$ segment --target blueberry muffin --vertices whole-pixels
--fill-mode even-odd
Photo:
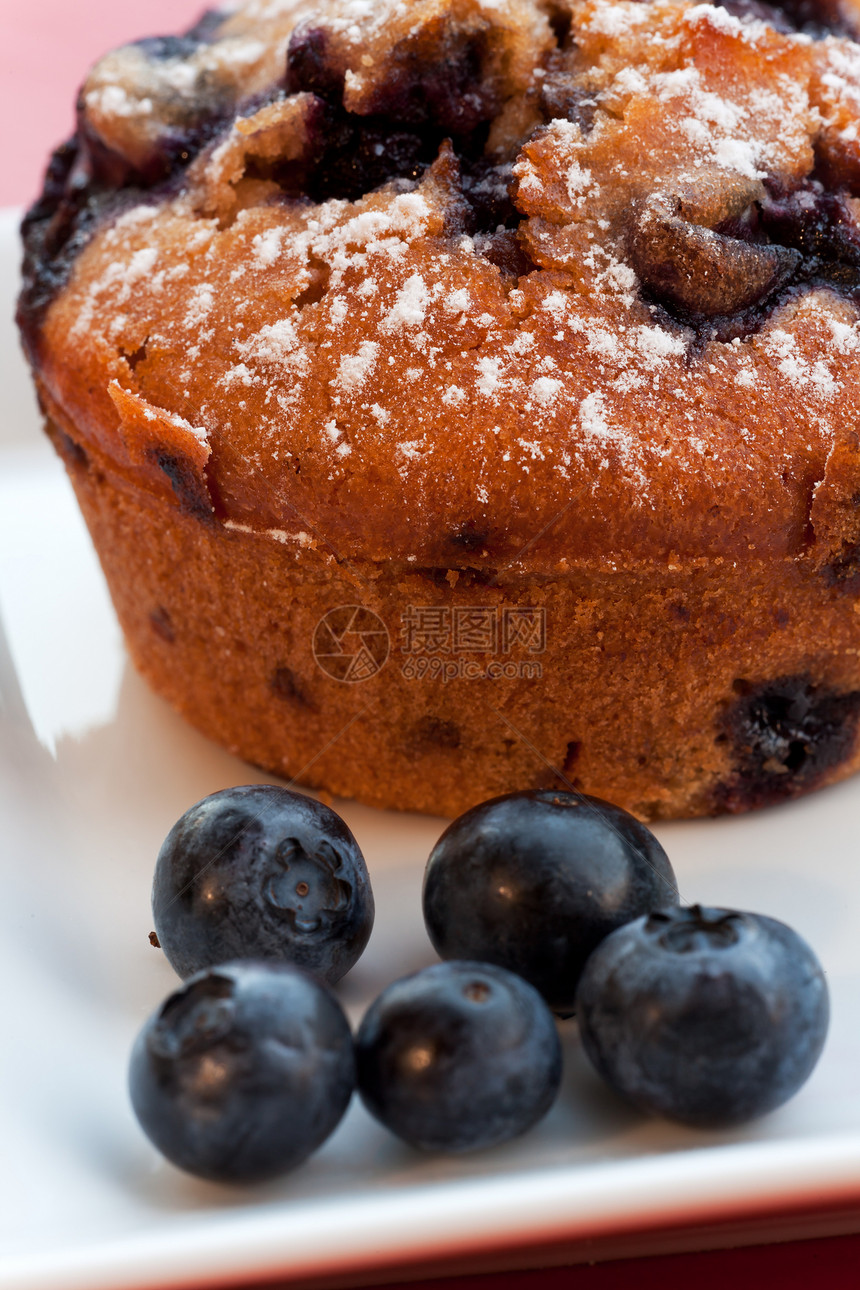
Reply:
[[[81,88],[76,136],[54,154],[40,199],[24,220],[25,270],[18,317],[50,434],[65,462],[98,550],[134,662],[153,687],[199,728],[248,760],[290,779],[385,806],[450,814],[511,788],[570,786],[610,799],[648,819],[747,810],[833,783],[860,767],[860,60],[858,0],[734,1],[726,8],[675,0],[254,0],[209,13],[186,35],[145,40],[103,58]]]

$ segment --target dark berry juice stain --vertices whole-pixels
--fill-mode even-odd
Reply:
[[[843,194],[828,192],[820,182],[813,179],[792,183],[785,183],[775,179],[766,182],[767,197],[760,207],[760,227],[770,240],[799,251],[803,258],[800,276],[805,279],[825,282],[850,289],[860,288],[860,232],[849,203]]]
[[[191,160],[193,145],[189,139],[169,141],[154,174],[136,173],[83,131],[57,149],[50,160],[41,196],[26,214],[21,227],[24,250],[22,289],[19,297],[17,317],[24,345],[32,360],[37,358],[39,331],[47,307],[67,282],[76,259],[100,225],[141,204],[159,202],[175,189],[175,173]]]
[[[447,93],[441,76],[433,94],[426,92],[428,71],[417,66],[396,68],[391,80],[379,90],[367,113],[360,116],[349,114],[342,105],[343,76],[327,56],[327,33],[315,28],[294,33],[287,57],[287,88],[290,93],[302,91],[317,95],[318,106],[310,121],[310,140],[306,161],[286,165],[271,175],[290,197],[308,196],[317,203],[331,198],[355,200],[392,179],[416,180],[435,159],[444,140],[451,138],[459,158],[478,165],[491,112],[483,118],[475,103],[465,116],[458,98]]]
[[[273,867],[263,880],[263,895],[269,907],[286,914],[294,931],[310,934],[316,932],[348,907],[352,896],[351,886],[336,875],[336,871],[341,868],[341,861],[332,847],[320,842],[312,855],[305,850],[296,838],[288,838],[279,845],[273,859]]]
[[[597,101],[591,92],[579,85],[576,77],[568,71],[562,70],[550,70],[541,82],[538,103],[545,120],[564,119],[577,123],[584,135],[590,133],[593,126],[597,105]]]
[[[511,194],[513,175],[511,163],[492,163],[485,158],[465,155],[461,157],[462,186],[463,196],[467,205],[466,230],[469,234],[500,233],[503,229],[514,233],[521,220],[521,216],[514,204]]]
[[[823,572],[828,583],[844,592],[855,594],[860,590],[860,541],[845,544],[837,557],[825,566]]]
[[[757,685],[741,679],[734,684],[737,697],[725,715],[721,736],[728,739],[734,752],[734,776],[715,791],[714,810],[736,812],[772,804],[798,795],[816,786],[826,773],[849,759],[855,752],[860,714],[860,690],[840,694],[818,686],[803,676],[793,676]]]
[[[330,54],[330,43],[328,34],[324,28],[301,26],[292,33],[288,46],[286,87],[289,93],[310,92],[326,99],[339,100],[342,96],[344,85],[344,74],[332,61]]]
[[[515,230],[502,229],[492,233],[480,235],[476,238],[476,248],[486,259],[500,270],[502,277],[513,285],[538,267],[521,243]]]
[[[47,307],[66,283],[77,255],[86,245],[100,220],[144,200],[144,194],[130,187],[121,193],[95,188],[78,167],[78,143],[76,138],[57,148],[51,157],[44,181],[42,194],[25,216],[21,229],[24,247],[22,271],[22,288],[18,304],[17,318],[25,348],[32,362],[37,360],[38,332]]]
[[[86,450],[67,434],[53,423],[49,423],[48,433],[67,469],[71,471],[86,471],[89,467],[89,458]]]
[[[426,40],[404,42],[394,55],[387,77],[378,83],[362,114],[404,127],[431,127],[439,137],[464,138],[494,116],[500,106],[494,88],[482,74],[487,55],[486,36],[480,32],[462,36],[441,22]],[[329,35],[323,27],[301,26],[294,31],[288,45],[286,86],[290,93],[307,90],[338,104],[342,98],[344,75],[330,45]]]
[[[351,117],[340,108],[328,106],[318,119],[313,163],[307,173],[299,178],[298,188],[290,191],[289,179],[282,185],[290,196],[308,196],[317,203],[333,198],[355,200],[393,178],[417,179],[435,158],[438,142],[433,133],[396,129],[384,118],[371,117],[359,118]]]
[[[330,48],[329,36],[323,28],[302,26],[293,33],[288,50],[286,86],[288,93],[307,92],[317,95],[321,106],[312,119],[309,161],[287,167],[276,178],[289,196],[308,196],[316,202],[332,198],[354,200],[392,179],[416,180],[436,158],[444,141],[450,139],[460,166],[465,231],[472,234],[516,227],[520,218],[511,201],[512,164],[495,164],[482,157],[489,124],[501,105],[482,70],[487,53],[482,35],[458,38],[455,33],[438,37],[426,50],[408,49],[399,57],[361,116],[348,114],[342,103],[344,77]]]
[[[455,750],[461,746],[461,731],[455,723],[431,715],[421,718],[414,726],[411,733],[410,744],[419,751],[432,749]]]
[[[171,644],[175,643],[175,631],[171,617],[167,609],[161,605],[149,613],[150,624],[154,632],[166,643]]]
[[[472,552],[482,550],[486,545],[489,539],[489,533],[477,527],[474,523],[470,521],[463,525],[450,536],[448,540],[451,546],[460,551]]]
[[[425,60],[420,50],[407,55],[386,82],[381,85],[375,99],[374,109],[393,120],[418,124],[432,124],[447,135],[458,138],[467,137],[495,114],[498,105],[490,87],[486,87],[482,69],[487,53],[485,34],[479,32],[463,39],[452,34],[437,45],[430,60]]]
[[[304,709],[313,709],[314,705],[305,692],[292,669],[286,666],[276,668],[270,679],[270,687],[274,695],[279,699],[284,700]]]

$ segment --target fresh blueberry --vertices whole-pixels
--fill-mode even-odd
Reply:
[[[335,812],[314,799],[270,784],[227,789],[209,796],[189,809],[172,828],[159,853],[153,885],[152,912],[159,941],[174,969],[184,977],[218,963],[238,958],[294,963],[333,985],[354,965],[367,944],[373,924],[374,904],[364,859],[351,832]]]
[[[561,1049],[553,1018],[537,992],[516,975],[485,963],[451,962],[433,966],[390,985],[369,1009],[359,1029],[356,1041],[359,1092],[368,1110],[390,1130],[417,1148],[458,1153],[499,1144],[525,1132],[547,1112],[558,1091],[562,1066]]]
[[[521,975],[534,985],[557,1012],[571,1013],[578,979],[590,952],[615,928],[658,907],[678,903],[677,885],[670,863],[654,835],[631,815],[615,805],[574,793],[528,790],[492,799],[466,812],[449,826],[430,855],[424,879],[424,915],[431,941],[442,959],[472,959],[495,963]]]
[[[331,1134],[345,1112],[355,1085],[355,1059],[350,1029],[342,1009],[327,989],[298,969],[286,965],[231,963],[198,974],[167,999],[143,1027],[132,1052],[129,1081],[132,1105],[145,1134],[172,1163],[192,1174],[218,1182],[247,1183],[272,1178],[300,1164]]]
[[[665,910],[639,919],[613,933],[596,950],[583,973],[577,998],[577,1011],[584,1048],[599,1073],[617,1091],[643,1109],[696,1126],[718,1126],[744,1121],[780,1106],[800,1088],[815,1066],[827,1032],[829,1009],[826,982],[817,958],[800,936],[782,922],[761,915],[695,906]]]

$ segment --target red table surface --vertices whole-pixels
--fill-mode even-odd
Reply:
[[[179,30],[193,22],[202,7],[200,0],[137,0],[2,0],[3,38],[0,42],[0,119],[3,123],[4,141],[0,171],[0,206],[24,206],[37,195],[44,164],[51,148],[72,132],[75,94],[87,67],[102,53],[125,40]],[[532,1265],[531,1270],[436,1278],[438,1268],[417,1269],[408,1269],[409,1283],[419,1290],[557,1290],[573,1285],[586,1290],[617,1290],[628,1286],[643,1290],[720,1290],[728,1284],[802,1290],[817,1284],[832,1290],[856,1290],[860,1283],[860,1236],[840,1236],[703,1252],[641,1257],[642,1239],[630,1246],[640,1257],[548,1268],[544,1265],[564,1260],[564,1251],[519,1253],[516,1265]],[[750,1238],[732,1227],[694,1233],[676,1244],[721,1245]],[[860,1197],[854,1209],[834,1222],[834,1230],[860,1227]],[[802,1215],[794,1229],[791,1218],[771,1229],[781,1237],[805,1230]],[[385,1285],[405,1284],[407,1272],[389,1271]],[[810,1196],[810,1210],[816,1209],[816,1197]],[[244,1290],[264,1290],[256,1285]]]

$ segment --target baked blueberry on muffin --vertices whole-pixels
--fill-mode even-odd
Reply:
[[[146,40],[108,55],[81,88],[77,136],[57,151],[25,227],[26,265],[19,317],[50,434],[64,458],[101,558],[135,664],[154,687],[208,735],[268,770],[376,804],[451,814],[511,788],[573,785],[649,818],[748,810],[837,781],[860,766],[860,48],[857,0],[735,1],[725,8],[676,0],[307,0],[251,0],[235,10],[209,13],[187,35]]]

